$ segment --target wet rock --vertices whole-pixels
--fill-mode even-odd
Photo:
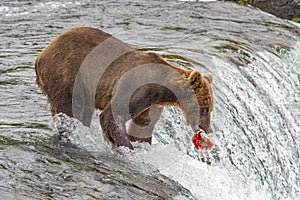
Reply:
[[[244,5],[248,4],[258,8],[264,11],[274,15],[281,18],[288,19],[300,18],[300,0],[229,0],[227,1],[231,1]]]
[[[300,0],[256,0],[254,4],[253,3],[254,6],[259,8],[264,11],[272,14],[276,16],[281,18],[288,19],[299,18],[300,16]]]

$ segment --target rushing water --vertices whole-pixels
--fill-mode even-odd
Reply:
[[[91,1],[87,0],[62,2],[58,1],[11,1],[5,0],[0,2],[0,53],[0,199],[189,199],[297,199],[300,195],[300,58],[300,29],[298,25],[275,17],[254,9],[223,2],[148,1]],[[175,65],[196,69],[212,74],[215,105],[212,118],[213,134],[217,148],[210,152],[196,152],[192,147],[191,141],[192,133],[180,111],[174,108],[167,108],[155,129],[155,145],[135,144],[135,150],[130,152],[127,148],[112,149],[103,142],[96,114],[91,128],[84,127],[78,122],[60,115],[52,119],[47,101],[35,83],[34,61],[39,52],[55,37],[63,31],[74,26],[92,26],[106,31],[136,48],[146,51],[156,52]],[[60,143],[55,140],[54,134],[58,126],[75,127],[68,143]]]

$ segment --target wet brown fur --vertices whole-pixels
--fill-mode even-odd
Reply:
[[[104,137],[113,144],[117,146],[123,145],[132,148],[129,140],[134,141],[144,141],[151,142],[151,136],[153,128],[161,113],[163,106],[177,106],[183,109],[188,122],[194,128],[200,123],[204,124],[208,127],[210,123],[210,115],[213,105],[211,86],[211,76],[202,76],[199,71],[195,71],[178,68],[171,65],[155,54],[151,53],[146,53],[134,50],[123,55],[118,58],[111,63],[101,78],[97,87],[95,101],[95,108],[102,110],[100,117],[100,121],[103,131]],[[42,91],[47,97],[51,107],[51,111],[53,115],[62,112],[72,117],[72,95],[73,87],[76,76],[83,61],[90,52],[99,44],[108,38],[112,36],[107,33],[93,28],[85,27],[78,27],[65,31],[56,38],[40,53],[35,62],[36,80]],[[158,84],[148,84],[139,88],[133,93],[129,104],[130,116],[123,116],[120,113],[121,122],[116,122],[113,118],[111,106],[111,102],[114,96],[114,89],[118,80],[127,72],[134,67],[148,63],[153,63],[162,64],[169,67],[177,73],[181,74],[182,79],[174,78],[173,73],[165,74],[155,74],[155,76],[161,76],[177,88],[180,93],[184,93],[191,88],[197,96],[197,103],[200,108],[200,117],[196,109],[186,109],[180,105],[179,101],[171,90]],[[187,108],[192,104],[192,97],[187,94],[183,101]],[[124,124],[131,118],[134,120],[131,123],[127,135]],[[91,117],[87,119],[81,119],[85,125],[89,126]]]

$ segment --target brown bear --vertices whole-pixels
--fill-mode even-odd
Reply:
[[[210,75],[202,76],[199,71],[183,69],[173,66],[154,53],[147,53],[133,49],[109,34],[97,29],[88,27],[76,27],[62,33],[57,37],[40,53],[35,62],[36,80],[44,95],[48,97],[52,114],[64,113],[72,117],[78,118],[85,125],[89,127],[94,109],[103,110],[99,116],[104,138],[116,146],[126,146],[132,149],[133,147],[130,141],[146,141],[150,143],[153,129],[161,114],[163,106],[177,106],[182,109],[189,125],[196,131],[199,126],[206,131],[210,125],[210,116],[213,106],[213,100],[211,84],[212,80]],[[124,124],[132,118],[127,132]]]

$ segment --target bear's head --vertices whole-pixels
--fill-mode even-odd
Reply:
[[[199,106],[199,110],[197,111],[196,112],[198,116],[193,116],[196,117],[195,119],[190,121],[190,125],[194,128],[198,126],[199,127],[207,132],[210,127],[210,118],[213,107],[213,97],[211,83],[212,83],[212,79],[211,75],[206,75],[202,76],[200,72],[196,70],[192,71],[191,71],[187,79],[188,79],[189,83],[197,97],[197,102]]]

